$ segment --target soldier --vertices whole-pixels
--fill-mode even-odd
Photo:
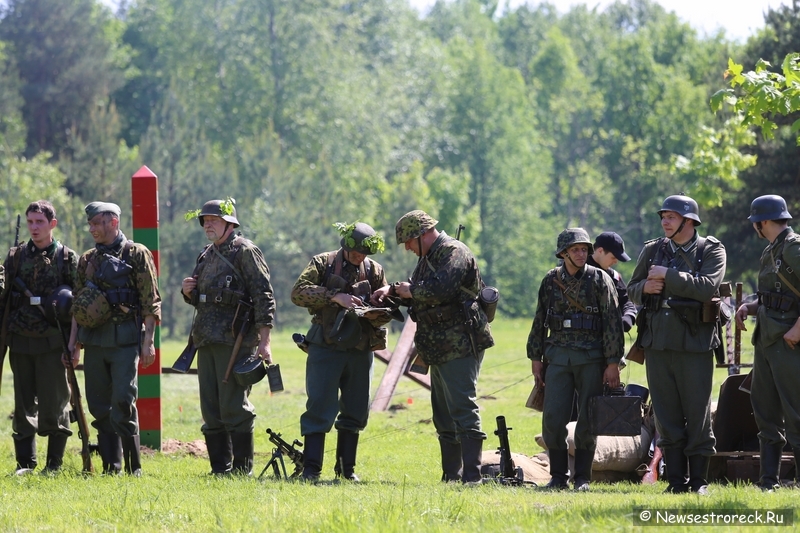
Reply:
[[[257,357],[269,364],[273,363],[269,336],[274,323],[275,304],[269,270],[260,248],[234,230],[240,225],[231,199],[207,201],[199,212],[198,220],[210,242],[199,255],[193,274],[182,281],[182,293],[186,302],[195,307],[196,315],[192,329],[193,340],[198,349],[198,374],[201,410],[204,422],[201,429],[205,437],[211,466],[211,474],[220,475],[231,473],[250,476],[253,472],[255,408],[249,400],[251,386],[265,375],[262,362],[255,367],[253,380],[237,373],[231,379],[228,368],[231,360],[244,361]],[[232,354],[237,344],[237,338],[241,339],[238,353]]]
[[[11,298],[8,317],[2,317],[7,324],[10,365],[14,375],[14,393],[15,401],[12,426],[17,465],[15,474],[19,475],[33,472],[37,464],[35,434],[48,437],[47,457],[44,472],[54,473],[60,470],[67,440],[71,433],[68,407],[70,395],[65,368],[61,360],[64,342],[52,309],[47,307],[49,296],[62,288],[71,289],[76,272],[77,258],[75,252],[53,239],[52,232],[57,225],[56,213],[50,201],[40,200],[30,204],[25,211],[30,240],[25,244],[10,250],[4,266],[5,282],[0,301],[4,311],[6,298]]]
[[[435,228],[437,221],[424,211],[416,210],[403,215],[396,224],[396,242],[417,255],[419,260],[409,282],[397,282],[376,292],[372,299],[380,304],[387,295],[401,297],[404,304],[409,306],[409,316],[418,324],[414,340],[419,355],[430,367],[433,420],[439,439],[443,472],[442,481],[460,481],[472,484],[481,482],[480,467],[483,441],[487,436],[482,430],[476,391],[478,377],[485,350],[494,345],[487,317],[476,297],[483,286],[476,259],[466,245]]]
[[[711,427],[710,407],[714,362],[713,350],[721,341],[717,333],[716,320],[719,311],[713,312],[711,299],[719,294],[719,287],[725,275],[726,257],[724,246],[712,236],[700,237],[695,228],[701,224],[697,203],[688,196],[674,195],[666,198],[658,212],[665,237],[646,241],[628,286],[629,296],[636,304],[644,305],[646,328],[640,337],[647,361],[646,372],[660,440],[657,444],[663,451],[669,484],[665,492],[673,493],[694,492],[707,495],[707,475],[710,457],[715,451],[715,440]]]
[[[95,420],[92,425],[98,430],[98,444],[105,474],[117,474],[121,471],[123,455],[125,472],[136,477],[141,476],[140,441],[137,406],[137,365],[140,358],[144,369],[155,362],[154,333],[161,316],[161,300],[157,284],[157,276],[152,254],[145,246],[128,240],[120,229],[121,208],[114,203],[92,202],[85,207],[89,231],[96,245],[81,256],[78,262],[73,309],[73,332],[77,328],[77,335],[71,335],[70,342],[74,364],[78,364],[81,348],[85,350],[85,392],[88,408]]]
[[[590,397],[602,395],[604,383],[613,388],[619,386],[619,364],[624,348],[621,317],[613,281],[603,270],[586,264],[593,247],[586,231],[581,228],[569,228],[559,233],[555,256],[564,260],[562,265],[549,271],[542,280],[539,290],[537,308],[527,343],[527,353],[532,362],[532,372],[537,383],[545,386],[542,429],[549,455],[551,480],[546,487],[550,490],[567,489],[569,476],[567,438],[567,428],[576,391],[578,398],[578,415],[575,433],[575,471],[573,477],[575,491],[589,491],[592,467],[597,438],[590,432],[587,414]],[[546,376],[544,370],[545,361],[547,365]]]
[[[752,200],[749,219],[758,235],[769,243],[762,253],[758,278],[758,301],[744,304],[737,310],[736,321],[739,328],[746,331],[745,322],[748,315],[757,315],[757,325],[752,337],[755,350],[754,367],[752,373],[751,400],[756,423],[759,429],[760,455],[760,479],[758,485],[765,492],[780,487],[779,476],[782,451],[787,440],[792,448],[795,460],[795,484],[800,483],[800,473],[796,470],[800,463],[800,392],[797,387],[797,377],[800,373],[800,273],[800,237],[788,224],[791,217],[784,199],[776,195],[765,195]]]
[[[589,257],[587,264],[594,267],[603,269],[612,279],[616,288],[619,307],[622,317],[624,333],[630,331],[635,321],[637,313],[636,307],[630,300],[627,293],[627,287],[620,273],[612,268],[618,261],[627,262],[631,259],[624,249],[624,241],[616,232],[604,232],[596,237],[594,244],[594,251]]]
[[[336,224],[342,236],[339,250],[319,254],[313,257],[294,285],[291,295],[293,304],[306,308],[313,317],[311,327],[306,336],[308,356],[306,366],[306,386],[308,397],[305,411],[300,419],[301,433],[304,437],[304,457],[303,480],[314,482],[319,479],[323,463],[325,436],[335,424],[337,435],[335,474],[347,480],[360,481],[354,472],[360,430],[367,426],[374,350],[385,348],[387,331],[382,326],[392,319],[383,315],[370,319],[356,314],[353,308],[362,308],[375,290],[387,285],[382,266],[367,256],[384,250],[384,239],[368,224],[357,222],[353,224]]]

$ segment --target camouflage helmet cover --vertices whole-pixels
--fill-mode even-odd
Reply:
[[[398,245],[403,244],[409,240],[420,236],[430,229],[435,227],[438,221],[422,210],[414,210],[403,215],[398,221],[395,228],[396,234],[396,241]]]
[[[753,223],[768,220],[787,220],[792,218],[788,211],[786,202],[783,197],[776,195],[766,195],[755,198],[751,204],[750,213],[748,220]]]
[[[72,306],[72,311],[77,323],[81,326],[91,328],[95,328],[104,324],[111,316],[111,308],[106,298],[101,290],[93,284],[88,284],[77,292],[74,298]]]
[[[681,194],[679,195],[672,195],[665,198],[657,214],[661,215],[665,211],[673,211],[684,217],[695,221],[696,225],[700,225],[701,221],[699,217],[699,208],[697,202],[690,197]]]
[[[587,231],[579,227],[577,228],[567,228],[560,233],[557,240],[557,245],[555,255],[557,258],[561,258],[561,254],[572,245],[579,244],[588,244],[589,255],[593,253],[593,245]]]
[[[205,203],[201,209],[198,218],[199,223],[202,227],[204,223],[203,217],[206,215],[219,216],[224,220],[231,223],[236,227],[240,225],[236,215],[236,211],[235,206],[231,205],[231,212],[227,213],[223,212],[222,205],[227,202],[223,200],[212,200]]]

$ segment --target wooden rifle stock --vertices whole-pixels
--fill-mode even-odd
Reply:
[[[248,309],[244,316],[242,324],[235,341],[223,381],[223,383],[227,384],[234,366],[237,359],[237,356],[242,344],[244,335],[249,325],[249,319],[251,310],[248,306]]]

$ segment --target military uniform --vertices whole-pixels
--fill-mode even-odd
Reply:
[[[304,471],[304,478],[316,479],[321,469],[325,435],[334,425],[337,430],[337,457],[335,473],[348,479],[357,480],[354,470],[359,432],[365,428],[368,422],[370,389],[373,367],[373,350],[386,348],[386,329],[382,327],[389,319],[368,320],[344,309],[331,299],[341,292],[357,296],[367,303],[373,291],[387,285],[383,266],[367,257],[359,266],[347,261],[344,253],[346,248],[365,254],[372,253],[359,245],[365,236],[375,235],[374,230],[366,224],[358,222],[352,247],[343,242],[340,250],[315,255],[296,281],[291,294],[292,303],[307,308],[312,317],[312,325],[306,336],[308,351],[306,366],[306,389],[308,396],[306,408],[300,419],[301,433],[306,439],[305,451],[308,451],[307,467]]]
[[[683,476],[688,456],[690,470],[707,471],[707,460],[715,451],[715,441],[711,427],[710,406],[714,364],[713,350],[720,343],[715,322],[700,322],[700,304],[719,294],[719,287],[725,275],[726,257],[724,246],[712,236],[706,237],[701,260],[697,258],[699,237],[695,230],[693,237],[679,249],[672,240],[664,238],[646,241],[628,286],[631,301],[646,307],[639,312],[645,314],[647,327],[640,336],[646,357],[646,372],[659,436],[658,446],[664,450],[668,470],[672,459],[677,478]],[[661,296],[654,297],[643,293],[649,270],[654,265],[668,267]],[[676,487],[671,479],[670,487],[677,492],[689,489]]]
[[[88,408],[95,420],[92,424],[98,431],[98,443],[106,472],[120,472],[122,447],[128,457],[129,452],[139,453],[139,429],[136,402],[138,395],[137,374],[142,328],[142,317],[154,316],[158,323],[161,317],[161,300],[157,283],[157,275],[152,254],[144,245],[130,241],[121,232],[109,246],[98,244],[79,258],[75,285],[76,305],[82,289],[97,286],[109,302],[110,312],[104,322],[93,327],[79,325],[78,340],[84,347],[85,394]],[[109,282],[114,272],[128,272],[125,276]],[[133,474],[139,465],[130,465]]]
[[[12,297],[8,327],[9,360],[14,376],[14,413],[12,425],[17,456],[18,469],[33,469],[36,465],[35,434],[49,437],[46,469],[51,470],[60,468],[67,439],[70,435],[69,404],[70,393],[65,369],[61,359],[65,340],[56,325],[47,320],[42,312],[48,296],[60,285],[72,286],[76,273],[77,257],[75,252],[55,241],[43,249],[38,249],[32,241],[10,251],[3,268],[8,276],[0,301],[4,302],[7,297]],[[12,276],[19,278],[34,296],[41,299],[38,306],[15,285]]]
[[[576,487],[589,482],[591,477],[591,465],[596,445],[596,436],[591,434],[587,417],[589,398],[603,394],[603,378],[606,365],[617,364],[622,356],[624,345],[621,319],[616,292],[612,280],[602,269],[585,265],[572,276],[563,266],[550,270],[543,279],[539,289],[537,307],[527,345],[527,353],[530,360],[547,362],[542,430],[545,443],[549,451],[554,486],[561,487],[566,486],[567,456],[567,427],[572,411],[574,392],[578,395],[578,417],[575,432]],[[566,287],[566,293],[555,283],[556,279]],[[586,312],[574,304],[579,304]],[[588,241],[588,234],[583,242]]]
[[[185,301],[197,308],[191,335],[198,350],[198,373],[201,411],[204,423],[201,429],[208,444],[213,473],[224,473],[232,469],[249,472],[252,468],[255,409],[249,399],[251,387],[240,384],[232,377],[227,383],[223,381],[241,325],[241,314],[245,312],[245,306],[239,306],[242,301],[252,305],[250,324],[244,335],[237,359],[253,355],[259,343],[259,332],[261,328],[274,326],[275,303],[269,269],[260,249],[248,239],[232,232],[220,246],[209,244],[198,258],[194,273],[198,283],[190,298],[183,294]],[[240,320],[235,320],[238,311]]]
[[[611,278],[616,289],[619,309],[622,316],[623,324],[623,330],[627,332],[634,324],[637,313],[636,305],[630,299],[627,290],[627,285],[619,272],[613,268],[609,268],[604,270]],[[590,255],[587,261],[587,265],[597,268],[601,268],[591,255]]]

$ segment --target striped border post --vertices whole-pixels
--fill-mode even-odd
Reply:
[[[132,207],[133,240],[144,245],[152,252],[157,274],[160,275],[159,245],[159,234],[158,183],[157,176],[146,166],[142,166],[132,177]],[[161,384],[160,326],[156,326],[154,340],[156,357],[154,363],[147,368],[141,367],[141,360],[138,370],[138,397],[137,404],[139,419],[141,444],[156,450],[161,450],[162,432]]]

